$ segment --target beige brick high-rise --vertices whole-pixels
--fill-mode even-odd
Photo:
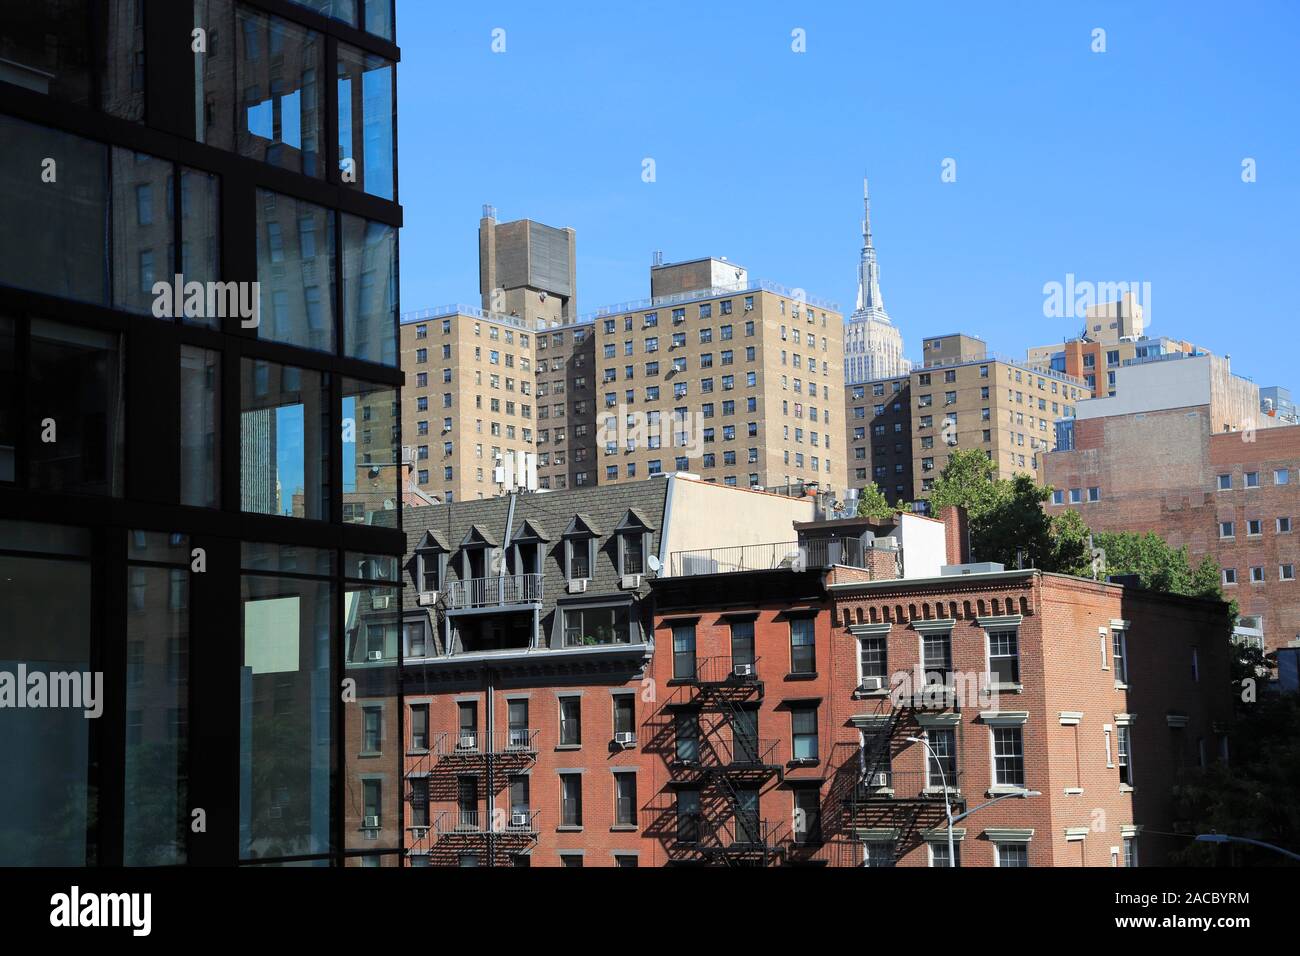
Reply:
[[[763,282],[750,282],[744,269],[722,259],[708,259],[654,268],[651,291],[665,293],[639,303],[608,309],[595,320],[598,479],[601,484],[641,480],[658,472],[691,471],[717,483],[770,488],[808,482],[843,491],[846,485],[847,451],[844,444],[843,325],[838,308]],[[640,420],[646,434],[639,437],[627,428],[629,415]],[[711,288],[688,288],[706,280],[715,283]]]

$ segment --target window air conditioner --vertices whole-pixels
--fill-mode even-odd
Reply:
[[[437,603],[439,595],[439,591],[423,591],[419,593],[418,602],[419,606],[424,607],[434,606]]]
[[[529,813],[522,811],[513,811],[511,817],[511,826],[514,828],[526,828],[529,823]]]
[[[753,663],[739,663],[734,665],[733,670],[734,675],[738,677],[753,677],[755,669]]]
[[[621,576],[620,589],[635,589],[641,587],[642,575],[638,574],[632,574]]]
[[[457,745],[457,749],[466,750],[471,750],[476,748],[476,736],[473,734],[464,734],[459,737]]]
[[[568,582],[567,589],[568,593],[572,594],[579,593],[583,593],[587,591],[589,580],[585,578],[573,579]]]
[[[632,746],[635,742],[636,738],[634,732],[625,731],[615,733],[615,743],[622,747]]]
[[[378,650],[373,651],[369,651],[367,655],[367,661],[379,661],[383,659],[383,652]]]
[[[369,829],[375,829],[380,827],[380,819],[378,815],[368,815],[363,817],[363,827]]]
[[[883,678],[879,676],[869,676],[863,678],[860,689],[866,691],[878,691],[883,689]]]
[[[877,771],[869,776],[868,783],[868,787],[879,789],[890,787],[890,775],[889,771]]]
[[[386,594],[376,594],[372,596],[372,607],[376,610],[383,610],[388,608],[391,596]]]

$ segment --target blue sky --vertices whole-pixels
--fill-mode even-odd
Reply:
[[[924,335],[961,330],[983,336],[996,351],[1012,354],[1077,333],[1079,322],[1044,317],[1043,284],[1074,274],[1078,280],[1151,282],[1150,333],[1189,339],[1233,359],[1233,369],[1266,384],[1300,385],[1292,371],[1300,189],[1300,4],[1285,2],[871,2],[440,3],[398,0],[400,198],[405,211],[402,251],[402,309],[478,301],[476,227],[482,203],[493,202],[502,221],[526,217],[577,230],[579,311],[648,295],[648,265],[656,248],[670,261],[724,255],[762,276],[853,307],[862,177],[869,175],[884,300],[914,358]],[[957,182],[941,183],[941,163],[956,159]],[[1106,30],[1106,53],[1091,52],[1093,28]],[[1242,183],[1242,160],[1256,160],[1257,182]],[[791,52],[794,29],[806,31],[806,53]],[[656,182],[642,182],[642,160],[655,159]],[[491,52],[495,28],[505,29],[506,52]]]

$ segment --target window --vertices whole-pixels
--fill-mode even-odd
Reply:
[[[1258,519],[1249,519],[1247,522],[1247,532],[1248,536],[1262,536],[1262,520]]]
[[[1023,843],[995,843],[995,866],[1002,868],[1028,868],[1028,845]]]
[[[935,841],[928,844],[930,867],[935,868],[950,868],[958,865],[960,853],[958,848],[958,861],[950,859],[948,843],[944,841]],[[956,843],[953,848],[957,848]]]
[[[1015,630],[990,632],[988,636],[990,672],[996,684],[1009,685],[1018,685],[1020,681],[1019,674],[1018,635]]]
[[[260,289],[260,310],[257,334],[259,338],[322,351],[335,351],[337,337],[334,304],[335,215],[330,209],[263,189],[257,191],[257,277]],[[296,238],[289,240],[282,238],[285,233]]]
[[[629,604],[592,607],[563,608],[564,643],[566,647],[611,645],[632,643],[633,627],[629,613]]]
[[[1276,527],[1277,533],[1290,533],[1292,530],[1292,522],[1290,517],[1280,517],[1276,519]]]
[[[1291,581],[1295,580],[1294,564],[1287,564],[1279,565],[1279,580],[1284,581]]]
[[[815,619],[810,616],[790,619],[791,667],[791,674],[816,674],[815,639]]]
[[[1133,786],[1133,778],[1131,754],[1131,742],[1130,727],[1126,725],[1119,725],[1116,729],[1116,746],[1120,783],[1129,786]]]
[[[1233,521],[1224,521],[1219,523],[1219,534],[1220,538],[1232,538],[1235,534],[1235,527]]]
[[[878,678],[884,688],[887,675],[887,642],[885,636],[860,637],[859,662],[859,686],[863,685],[867,678]]]
[[[507,747],[511,749],[518,748],[525,748],[531,745],[533,736],[529,726],[529,701],[525,698],[508,699],[508,724]]]
[[[1116,683],[1127,684],[1128,678],[1126,648],[1126,635],[1123,630],[1115,629],[1112,634],[1112,657]]]
[[[957,789],[957,765],[956,732],[954,728],[932,728],[925,731],[925,738],[930,745],[926,750],[926,787],[931,788],[947,787]]]
[[[327,444],[315,441],[308,437],[319,433],[320,423],[327,420],[328,374],[245,357],[241,369],[241,504],[245,512],[321,520],[329,518],[329,464]]]
[[[560,773],[561,787],[561,827],[576,828],[583,826],[582,809],[582,778],[580,773]],[[582,857],[576,857],[580,861]]]
[[[560,701],[560,746],[581,746],[581,697],[562,697]]]
[[[1263,583],[1265,580],[1265,574],[1263,566],[1253,566],[1249,568],[1250,580],[1251,583]]]
[[[1136,837],[1128,836],[1124,836],[1122,840],[1124,855],[1124,867],[1139,867],[1137,841]]]
[[[382,708],[374,705],[363,705],[362,710],[362,754],[381,754],[382,740]]]
[[[621,575],[639,575],[644,573],[644,536],[639,531],[620,535]]]
[[[1222,571],[1222,580],[1223,584],[1229,586],[1237,584],[1237,572],[1235,568],[1224,568]]]
[[[1260,486],[1259,472],[1247,472],[1244,474],[1245,484],[1246,488],[1256,488]]]
[[[699,718],[696,713],[686,712],[679,712],[674,717],[675,743],[675,756],[677,762],[687,765],[694,765],[699,763],[699,739],[700,733]]]
[[[1217,476],[1218,488],[1220,490],[1232,490],[1232,477],[1230,473],[1227,474],[1220,474]]]
[[[896,854],[895,842],[886,840],[868,840],[863,843],[863,866],[868,867],[894,867]]]
[[[1282,468],[1284,469],[1274,469],[1273,476],[1275,485],[1284,485],[1289,484],[1290,473],[1289,469]]]
[[[615,867],[637,868],[639,864],[637,856],[628,854],[614,854]]]
[[[817,762],[818,755],[817,708],[813,706],[804,706],[791,706],[792,742],[792,754],[795,761]]]
[[[754,621],[732,621],[730,629],[730,638],[732,669],[732,674],[739,674],[741,668],[748,668],[752,671],[756,661],[755,654],[754,631]]]
[[[691,789],[678,789],[676,799],[676,838],[678,842],[688,844],[698,843],[701,836],[701,810],[700,791]]]
[[[412,705],[410,709],[411,721],[411,749],[415,751],[429,750],[429,704]]]
[[[1018,727],[992,727],[994,754],[994,785],[1024,787],[1024,758],[1022,729]]]
[[[674,625],[672,629],[673,637],[673,679],[694,680],[696,676],[696,633],[695,624],[686,624]]]
[[[922,635],[922,660],[926,683],[950,684],[952,672],[951,633]]]
[[[635,827],[637,812],[636,785],[636,772],[616,772],[614,776],[615,788],[615,825],[621,827]]]
[[[820,793],[816,787],[800,787],[792,790],[793,796],[794,824],[793,829],[794,841],[800,844],[817,845],[822,843],[822,834],[820,822]]]

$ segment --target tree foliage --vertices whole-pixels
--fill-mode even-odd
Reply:
[[[862,489],[859,495],[857,510],[857,516],[878,519],[889,519],[900,510],[890,504],[884,493],[874,482]]]

